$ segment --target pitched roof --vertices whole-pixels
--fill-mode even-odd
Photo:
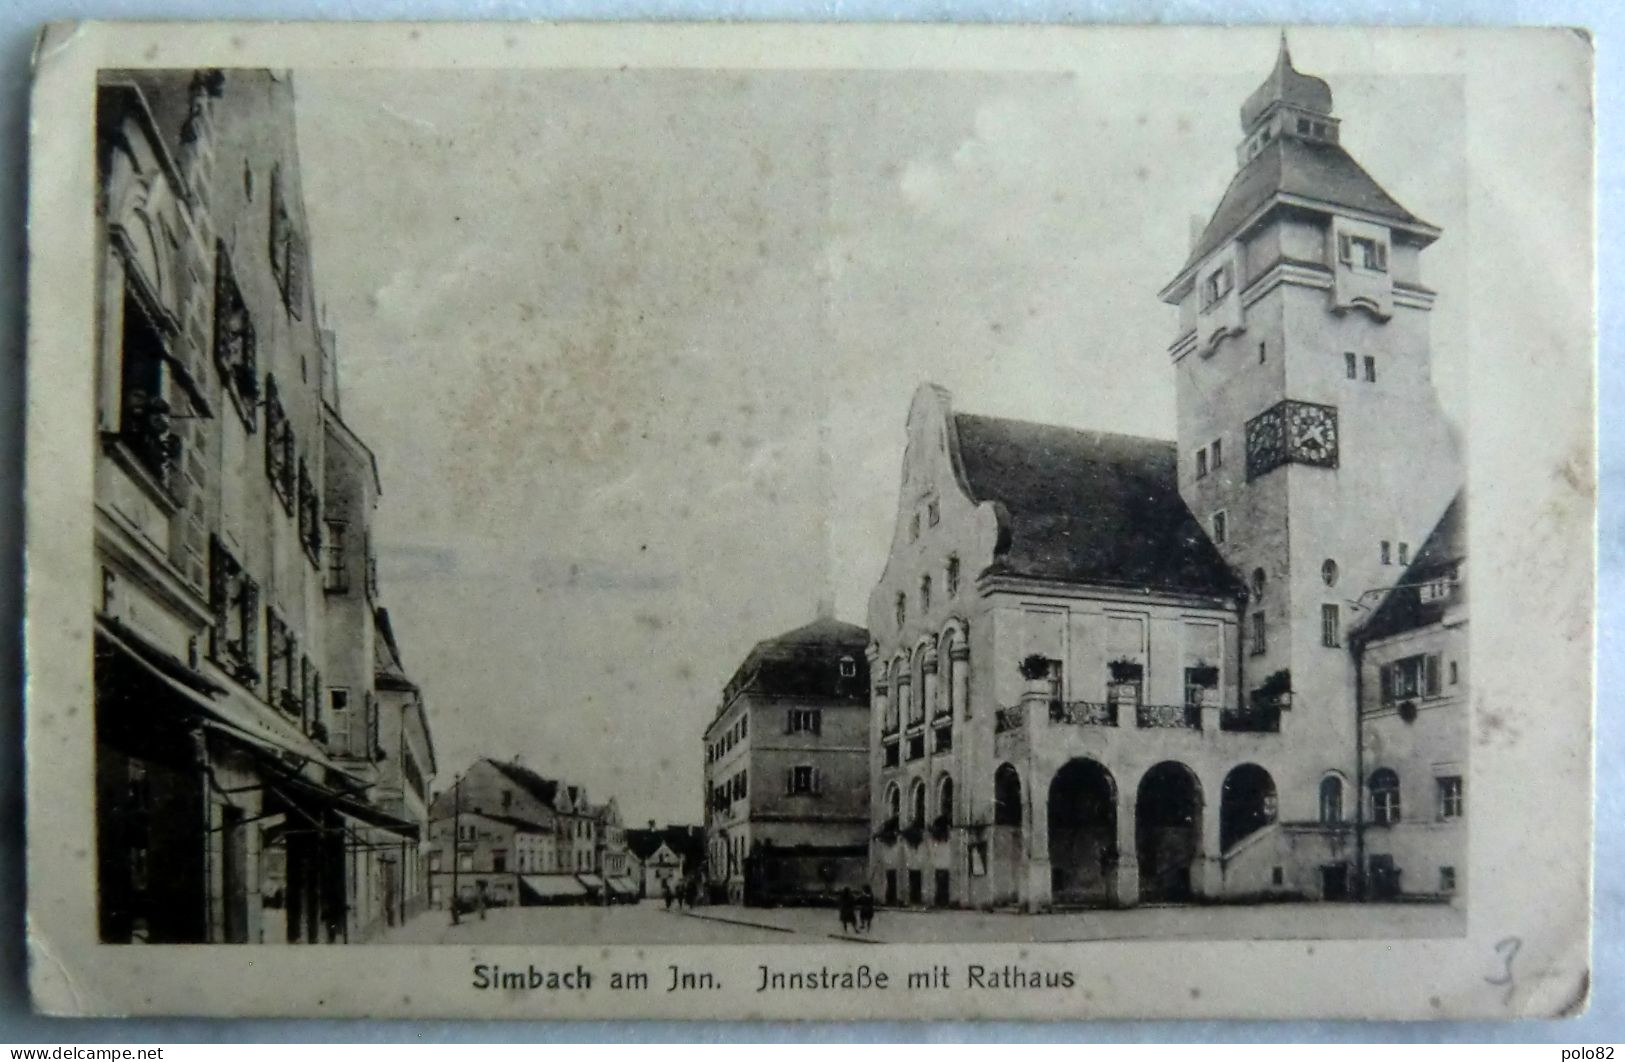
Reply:
[[[647,860],[664,844],[679,856],[692,863],[697,855],[703,853],[704,841],[703,829],[695,826],[669,826],[655,829],[629,829],[625,831],[627,847],[639,860]]]
[[[1333,208],[1341,207],[1375,215],[1405,225],[1433,228],[1398,203],[1339,144],[1284,136],[1274,139],[1238,171],[1180,271],[1181,275],[1239,232],[1240,226],[1278,196],[1290,196]]]
[[[374,622],[377,636],[374,640],[374,658],[375,680],[381,685],[397,689],[414,690],[418,688],[406,674],[387,609],[381,607],[374,609]]]
[[[1240,586],[1178,493],[1176,448],[1173,442],[968,414],[954,414],[959,457],[972,499],[998,505],[1001,537],[992,571],[1037,578],[1229,595]]]
[[[1438,622],[1452,603],[1460,601],[1461,588],[1451,595],[1423,600],[1422,587],[1441,579],[1452,578],[1466,555],[1467,541],[1465,492],[1458,491],[1394,589],[1387,594],[1370,618],[1362,625],[1358,633],[1360,640],[1369,641],[1412,630]]]
[[[545,806],[552,807],[557,794],[559,783],[541,776],[535,772],[517,763],[500,761],[488,758],[486,762],[511,781]]]
[[[867,629],[823,615],[806,625],[756,643],[728,682],[718,709],[719,717],[737,693],[748,687],[751,691],[772,695],[807,695],[868,702],[866,649],[870,639]],[[852,658],[854,675],[841,675],[838,663],[843,658]]]

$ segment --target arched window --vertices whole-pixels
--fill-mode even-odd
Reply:
[[[1381,768],[1371,774],[1369,783],[1373,821],[1379,825],[1390,825],[1399,821],[1401,817],[1401,806],[1399,780],[1396,772],[1387,768]]]
[[[1343,817],[1343,782],[1341,777],[1335,774],[1329,774],[1321,781],[1319,791],[1319,818],[1322,823],[1330,824],[1342,822]]]
[[[923,780],[916,779],[911,790],[910,801],[910,813],[909,826],[915,828],[923,828],[926,820],[926,786]]]
[[[900,822],[901,802],[900,790],[896,782],[888,786],[886,793],[886,809],[888,819],[893,822]]]
[[[1002,764],[995,773],[994,786],[994,823],[998,826],[1022,826],[1022,809],[1021,780],[1015,768],[1009,764]]]
[[[952,777],[945,774],[939,781],[937,799],[937,820],[945,825],[952,824],[954,817],[954,785]]]

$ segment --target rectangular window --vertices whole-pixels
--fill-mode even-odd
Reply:
[[[1383,241],[1368,237],[1353,236],[1345,233],[1338,236],[1339,256],[1341,262],[1366,270],[1381,272],[1386,271],[1387,265],[1386,255],[1387,247]]]
[[[1341,637],[1340,612],[1338,604],[1323,604],[1321,612],[1321,633],[1323,647],[1341,647]]]
[[[788,711],[787,726],[787,733],[804,733],[817,734],[821,732],[821,709],[792,709]]]
[[[1227,514],[1223,510],[1214,514],[1212,518],[1213,538],[1214,542],[1221,545],[1227,543]]]
[[[1266,652],[1267,648],[1265,612],[1256,610],[1251,616],[1251,626],[1250,651],[1251,655],[1260,655]]]
[[[1380,544],[1380,552],[1381,564],[1386,565],[1391,564],[1391,547],[1389,541],[1384,540]]]
[[[1353,352],[1345,352],[1345,365],[1346,377],[1350,380],[1354,380],[1358,379],[1358,360],[1357,355]]]
[[[1377,377],[1376,368],[1376,360],[1374,356],[1368,355],[1364,357],[1364,373],[1366,382],[1376,382]]]
[[[918,539],[921,531],[921,522],[919,513],[917,512],[911,516],[910,531],[910,540],[914,541]]]
[[[940,521],[940,505],[938,499],[933,499],[928,502],[927,513],[927,519],[928,525],[933,527],[938,525]]]
[[[1408,543],[1400,542],[1398,545],[1398,563],[1403,566],[1409,564],[1409,550]]]
[[[1456,872],[1454,866],[1441,866],[1439,870],[1439,887],[1441,893],[1454,893],[1457,887]]]
[[[886,767],[895,767],[899,765],[900,761],[900,744],[896,741],[892,741],[883,745],[883,765]]]
[[[810,765],[797,765],[790,768],[787,780],[787,792],[792,795],[817,795],[820,791],[820,772],[814,767]]]
[[[165,368],[168,363],[168,352],[160,331],[150,318],[141,302],[127,289],[124,301],[119,421],[120,439],[129,451],[166,491],[171,494],[171,473],[177,467],[180,438],[172,429],[169,405],[165,398]]]
[[[947,559],[946,572],[946,592],[949,597],[954,597],[959,593],[960,563],[958,556],[952,556]]]
[[[1423,659],[1423,694],[1427,697],[1437,697],[1441,695],[1440,671],[1441,658],[1439,654],[1428,654]]]
[[[1205,311],[1231,292],[1233,285],[1232,264],[1226,263],[1209,275],[1204,282],[1202,307]]]
[[[1464,785],[1463,778],[1459,776],[1444,776],[1436,778],[1437,810],[1439,820],[1447,820],[1461,817],[1464,812]]]
[[[1211,468],[1216,470],[1222,466],[1222,440],[1215,439],[1210,447],[1211,455]]]
[[[1196,470],[1195,474],[1197,479],[1204,478],[1208,472],[1208,454],[1206,448],[1200,448],[1196,454]]]
[[[1458,685],[1459,674],[1457,661],[1453,660],[1449,662],[1449,685]]]
[[[250,316],[236,281],[231,261],[224,242],[217,244],[214,338],[215,357],[225,389],[230,396],[247,430],[254,431],[256,424],[255,408],[260,392],[257,364],[255,333]]]
[[[1267,352],[1266,342],[1261,341],[1258,346],[1258,360],[1260,364],[1266,362]]]
[[[325,548],[324,577],[324,589],[330,592],[343,593],[348,591],[348,575],[346,563],[347,524],[337,521],[328,521]]]
[[[492,871],[499,873],[505,872],[507,868],[507,854],[506,850],[500,849],[493,849],[491,853],[491,861]]]
[[[922,612],[930,611],[931,603],[932,584],[930,576],[924,576],[921,581],[920,592],[921,606]]]

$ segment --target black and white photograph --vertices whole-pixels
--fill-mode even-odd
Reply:
[[[1468,476],[1480,445],[1506,454],[1506,422],[1478,398],[1505,353],[1484,344],[1482,261],[1514,249],[1487,224],[1468,35],[1371,46],[1365,32],[1283,28],[1125,33],[1113,59],[893,63],[742,51],[738,65],[589,59],[503,65],[516,40],[489,33],[487,60],[436,65],[404,57],[433,32],[401,26],[365,61],[264,62],[130,45],[93,64],[94,120],[75,143],[94,198],[50,203],[85,250],[86,349],[71,348],[90,415],[52,429],[93,480],[72,549],[90,548],[76,701],[29,704],[31,731],[67,711],[91,828],[71,838],[97,961],[203,944],[235,956],[391,949],[524,949],[457,974],[458,990],[589,990],[597,949],[740,946],[722,965],[651,963],[649,995],[825,990],[925,944],[958,948],[931,989],[1063,994],[1088,987],[1092,962],[1025,947],[1275,941],[1312,960],[1317,942],[1465,942],[1482,890],[1514,890],[1519,865],[1474,856],[1539,829],[1491,811],[1571,772],[1559,752],[1533,780],[1486,782],[1482,764],[1543,726],[1474,678],[1520,650],[1502,564],[1468,560],[1518,534],[1581,535],[1590,510],[1510,512],[1513,473]],[[1589,98],[1589,55],[1550,48],[1543,68],[1577,104]],[[1553,320],[1551,356],[1589,388],[1591,338]],[[1589,669],[1553,681],[1588,757]],[[1590,661],[1589,606],[1564,629],[1574,660]],[[1541,133],[1590,164],[1567,116]],[[1582,842],[1590,790],[1555,834]],[[978,959],[975,948],[1008,945],[1023,958]],[[1566,196],[1589,210],[1588,172]]]

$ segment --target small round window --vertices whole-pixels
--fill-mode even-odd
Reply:
[[[1252,592],[1255,597],[1261,596],[1264,590],[1266,582],[1266,574],[1262,568],[1255,568],[1251,576],[1251,588]]]
[[[1323,563],[1321,569],[1321,576],[1324,582],[1328,587],[1335,586],[1338,580],[1339,574],[1339,570],[1335,561],[1331,559],[1326,559]]]

